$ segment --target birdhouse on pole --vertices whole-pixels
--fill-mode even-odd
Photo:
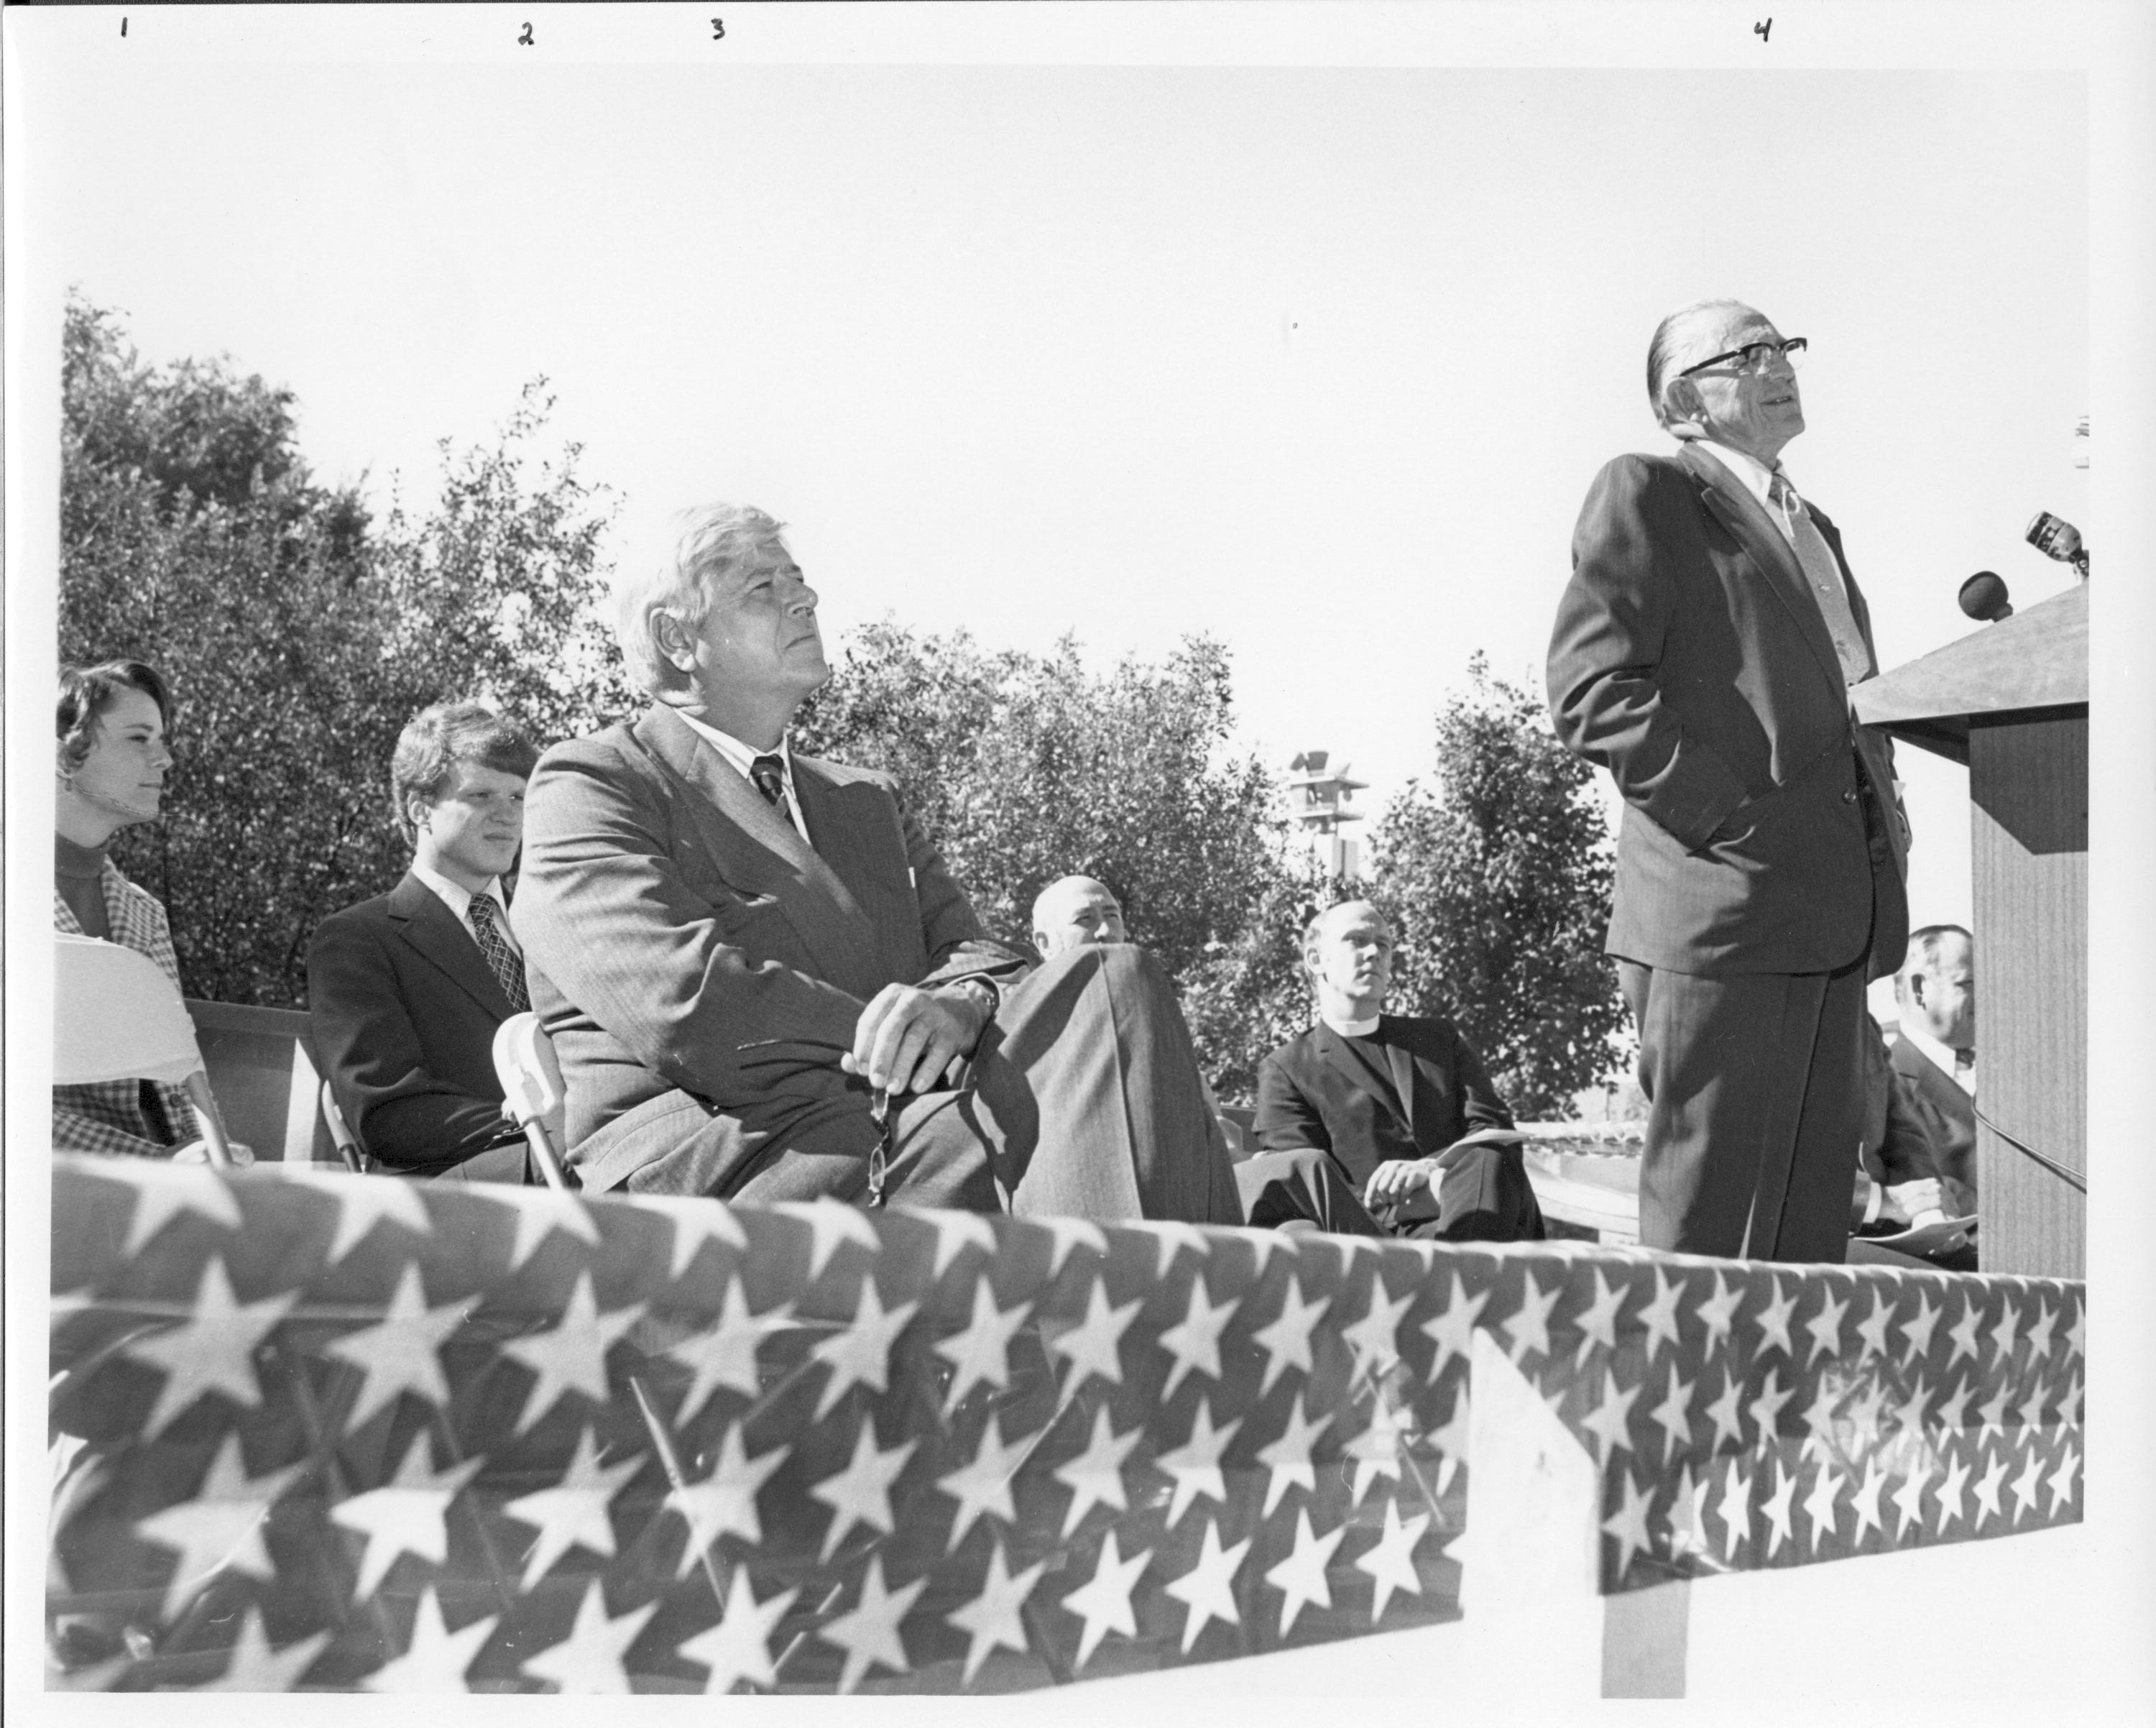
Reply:
[[[1350,778],[1346,762],[1328,769],[1329,753],[1324,749],[1300,752],[1291,760],[1287,786],[1290,810],[1299,828],[1312,837],[1313,846],[1333,877],[1352,880],[1359,875],[1359,844],[1340,832],[1343,825],[1364,820],[1363,813],[1351,807],[1353,793],[1366,789],[1368,784]]]

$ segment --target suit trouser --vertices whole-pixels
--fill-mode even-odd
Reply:
[[[1861,1052],[1866,982],[1861,960],[1835,974],[1698,975],[1661,970],[1620,959],[1620,981],[1640,1032],[1639,1079],[1650,1106],[1640,1186],[1640,1243],[1650,1247],[1708,1255],[1839,1263],[1845,1260],[1866,1093]]]
[[[1225,1141],[1205,1102],[1188,1031],[1165,970],[1142,948],[1086,947],[1063,954],[1009,987],[975,1052],[970,1087],[914,1095],[900,1101],[884,1195],[895,1204],[1106,1220],[1167,1219],[1240,1225],[1243,1215]],[[791,1149],[760,1163],[726,1197],[754,1201],[866,1197],[866,1153]]]
[[[1543,1240],[1546,1230],[1517,1147],[1486,1144],[1460,1149],[1440,1179],[1436,1217],[1404,1219],[1390,1229],[1377,1221],[1363,1204],[1360,1192],[1330,1153],[1312,1147],[1262,1152],[1235,1165],[1235,1176],[1252,1227],[1275,1227],[1300,1219],[1325,1232],[1385,1238],[1396,1236],[1455,1242]]]

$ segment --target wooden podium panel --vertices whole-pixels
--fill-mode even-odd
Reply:
[[[1969,732],[1977,986],[1978,1108],[1999,1127],[2087,1180],[2087,722],[2085,707],[2076,712],[2024,712],[1996,718],[1972,715]],[[1979,1122],[1978,1147],[1981,1257],[1984,1272],[2083,1278],[2086,1197]]]

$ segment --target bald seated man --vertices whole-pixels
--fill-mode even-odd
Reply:
[[[1523,1165],[1511,1114],[1458,1029],[1441,1016],[1386,1015],[1394,939],[1383,915],[1368,901],[1353,901],[1323,911],[1306,930],[1302,956],[1317,997],[1318,1024],[1274,1052],[1260,1067],[1255,1129],[1261,1152],[1235,1168],[1250,1225],[1450,1241],[1543,1240],[1545,1227]]]

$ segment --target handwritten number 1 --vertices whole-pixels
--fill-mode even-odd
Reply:
[[[1754,33],[1761,36],[1763,44],[1768,40],[1773,20],[1771,16],[1763,23],[1755,23],[1753,27]]]
[[[518,39],[519,45],[534,45],[533,27],[529,22],[523,25],[521,33]]]

